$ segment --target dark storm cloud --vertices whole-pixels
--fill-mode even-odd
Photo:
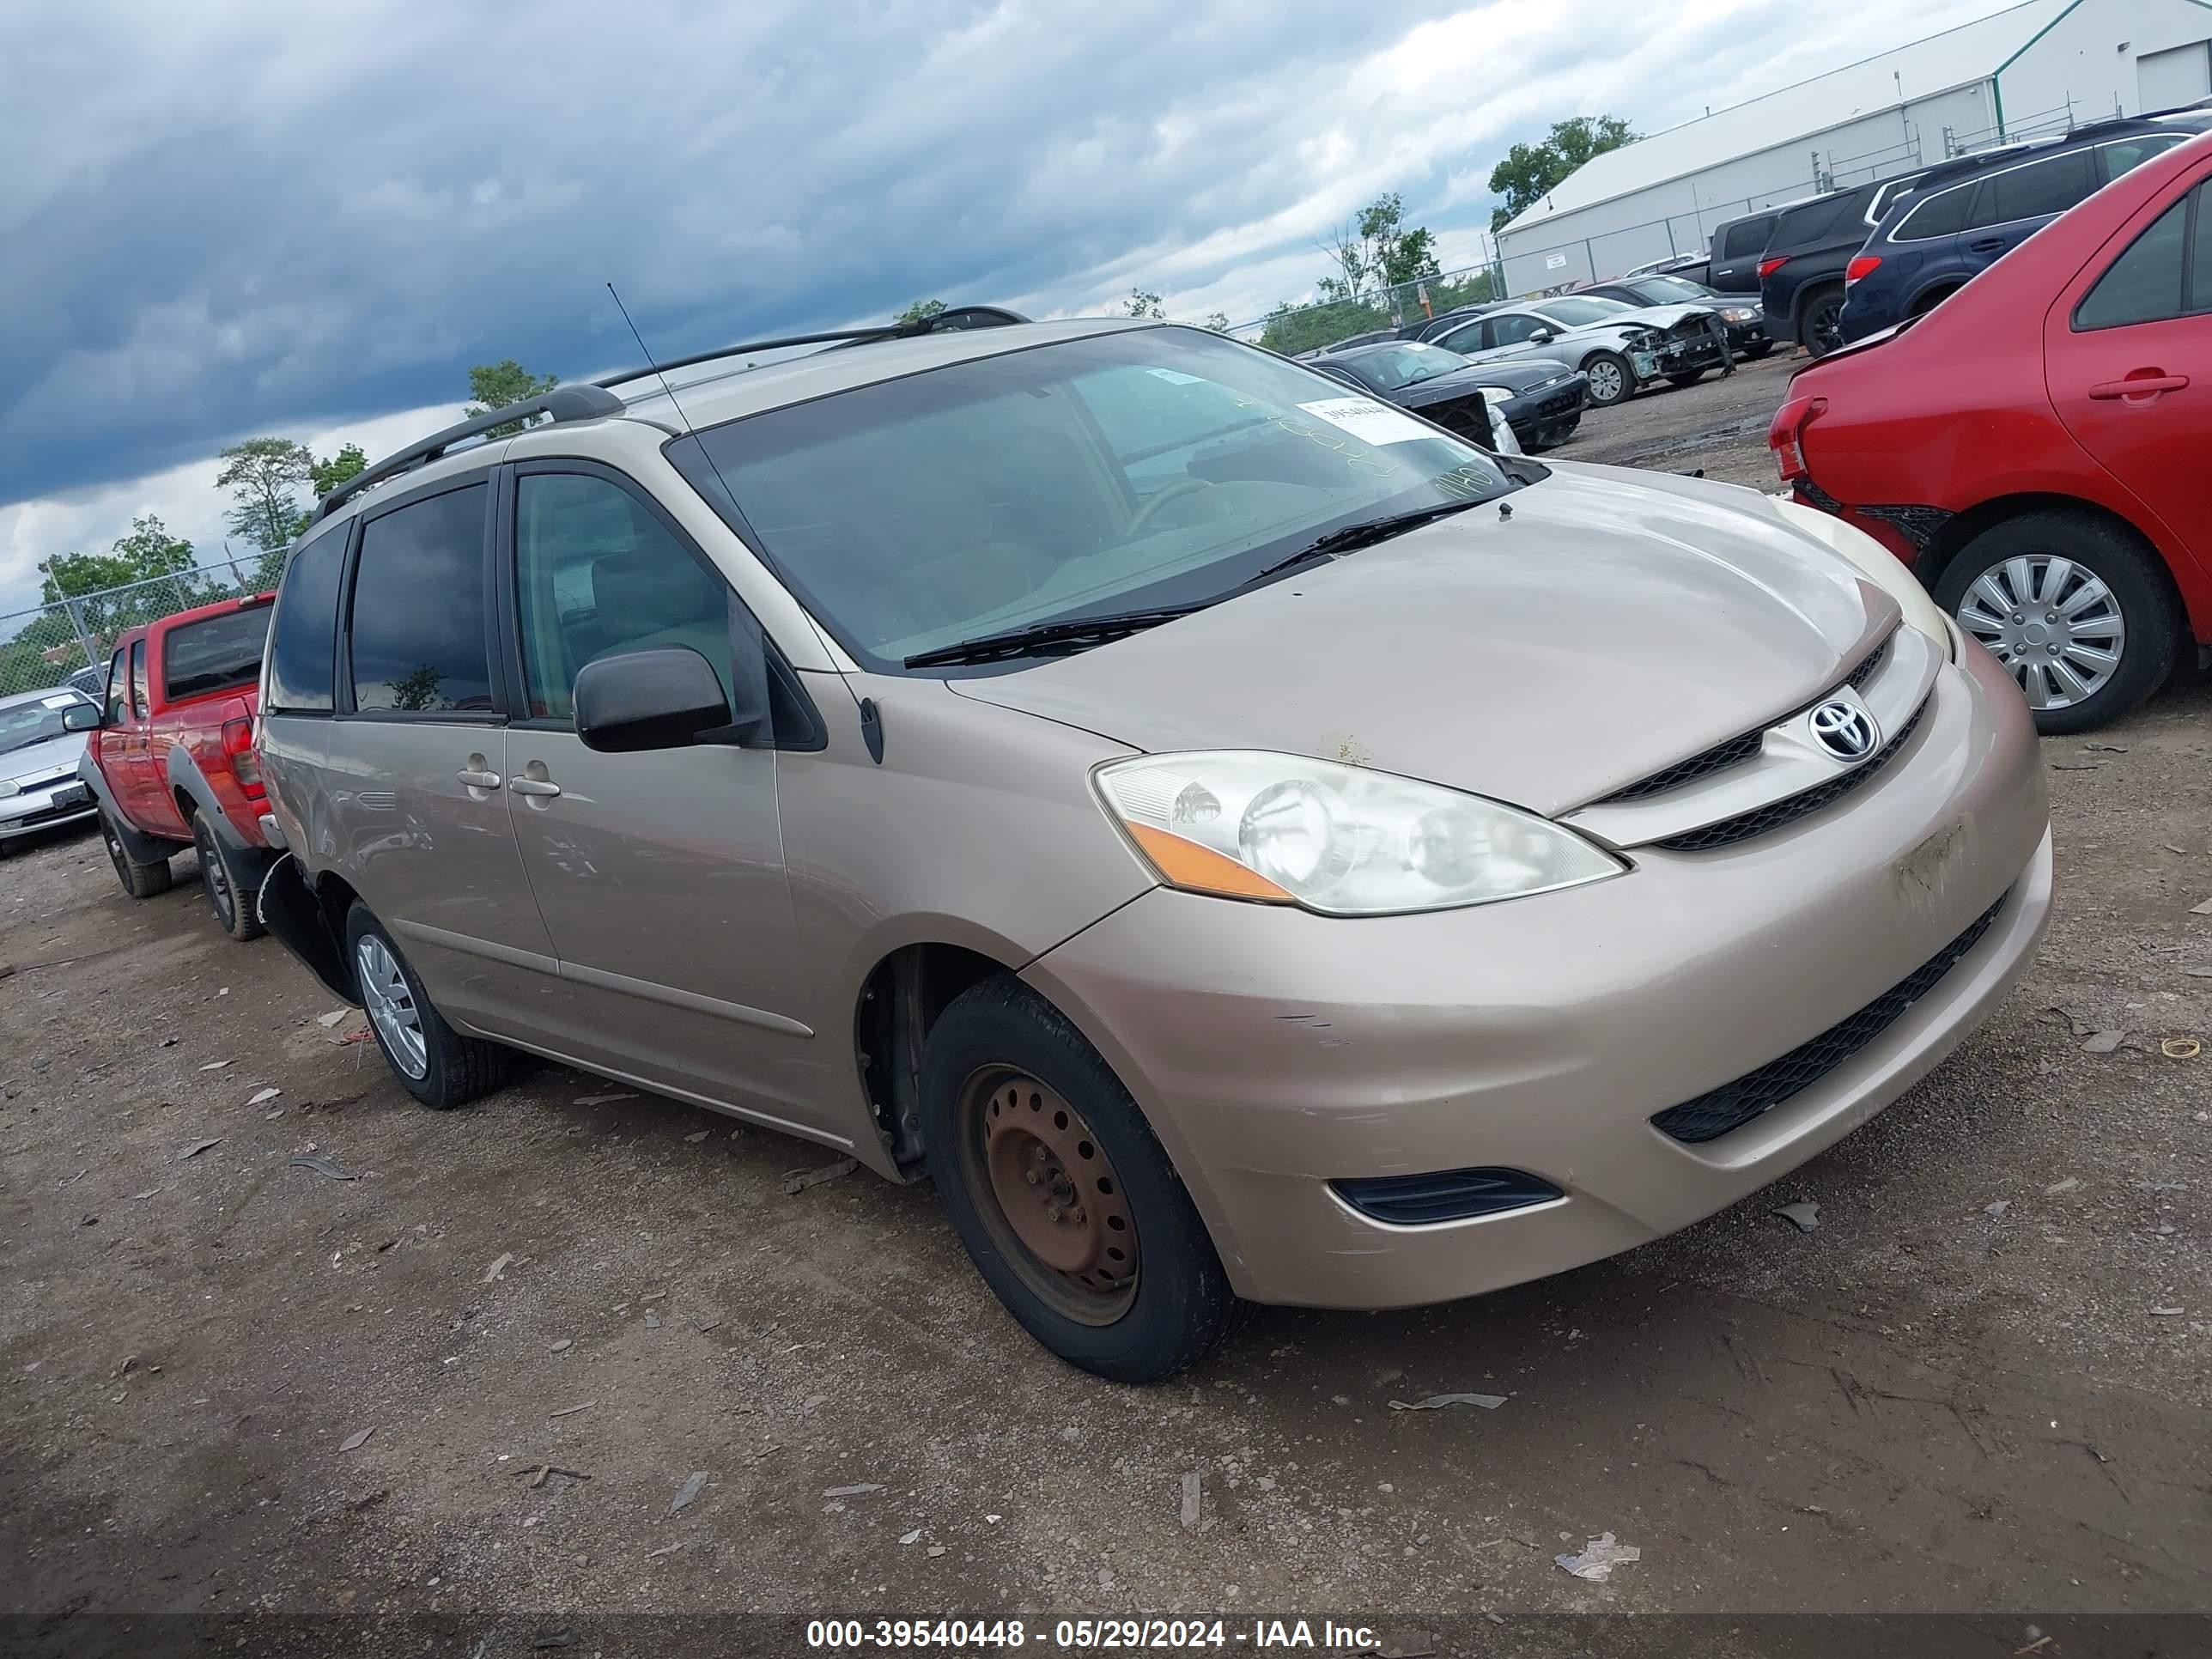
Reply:
[[[658,351],[672,354],[744,333],[878,314],[921,294],[1006,299],[1069,279],[1145,246],[1187,243],[1304,193],[1297,120],[1282,101],[1419,21],[1420,7],[1351,8],[1306,0],[1235,5],[998,6],[944,3],[895,7],[357,7],[52,13],[0,24],[20,173],[0,187],[0,290],[13,300],[0,349],[0,503],[172,465],[240,431],[452,398],[468,363],[501,356],[575,373],[635,356],[600,283],[616,279]]]

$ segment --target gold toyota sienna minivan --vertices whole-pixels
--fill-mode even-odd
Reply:
[[[1463,1297],[1582,1264],[1685,1226],[1790,1170],[1883,1109],[1973,1030],[2024,967],[2047,920],[2052,869],[2044,776],[2020,691],[1875,544],[1829,517],[1705,480],[1498,455],[1278,356],[1198,329],[1117,319],[1036,325],[979,309],[925,325],[799,340],[764,367],[703,358],[556,392],[429,437],[326,497],[289,562],[266,653],[259,743],[282,860],[260,899],[269,927],[369,1021],[402,1085],[441,1109],[495,1088],[524,1050],[824,1144],[896,1180],[931,1177],[973,1261],[1017,1320],[1057,1355],[1112,1379],[1158,1379],[1209,1350],[1247,1301],[1374,1309]]]

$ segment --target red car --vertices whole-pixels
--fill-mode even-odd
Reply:
[[[1943,608],[2012,670],[2045,732],[2081,732],[2122,714],[2158,689],[2185,652],[2204,658],[2212,633],[2212,148],[2208,134],[2143,165],[2066,212],[1930,312],[1798,371],[1768,434],[1782,476],[1799,501],[1841,516],[1911,566]]]
[[[203,886],[218,922],[236,939],[249,939],[261,933],[256,900],[260,882],[276,855],[268,847],[258,820],[267,809],[252,738],[258,678],[274,596],[267,592],[194,608],[119,635],[112,653],[103,710],[81,712],[94,730],[78,772],[98,801],[101,835],[120,884],[133,898],[150,897],[172,885],[171,857],[189,844],[196,849]]]

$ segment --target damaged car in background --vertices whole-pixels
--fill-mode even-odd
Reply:
[[[258,744],[280,860],[262,895],[268,926],[337,992],[361,1003],[398,1083],[428,1107],[453,1108],[500,1085],[518,1050],[549,1057],[836,1148],[894,1181],[929,1180],[978,1273],[1045,1348],[1106,1378],[1155,1381],[1213,1349],[1251,1301],[1374,1310],[1468,1297],[1583,1264],[1689,1224],[1790,1171],[1884,1109],[1979,1024],[2028,962],[2051,907],[2051,844],[2040,754],[2017,689],[1877,544],[1822,513],[1711,482],[1497,455],[1303,366],[1200,329],[1124,319],[875,330],[742,373],[702,357],[555,391],[428,436],[333,493],[289,559],[267,650]]]
[[[1454,351],[1428,344],[1395,341],[1340,347],[1302,361],[1370,394],[1410,410],[1489,447],[1506,453],[1544,451],[1566,442],[1579,425],[1588,399],[1586,376],[1566,364],[1543,358],[1474,365]]]
[[[1565,361],[1587,376],[1590,404],[1607,408],[1624,402],[1646,386],[1662,379],[1679,386],[1692,384],[1711,368],[1731,367],[1725,325],[1711,306],[1678,304],[1633,307],[1612,299],[1571,295],[1492,307],[1450,328],[1425,333],[1425,340],[1480,362],[1540,357]]]

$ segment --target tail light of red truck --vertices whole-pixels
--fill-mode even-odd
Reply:
[[[222,732],[223,750],[242,792],[249,800],[259,801],[265,796],[258,758],[252,747],[253,730],[251,720],[241,718],[225,721]]]

